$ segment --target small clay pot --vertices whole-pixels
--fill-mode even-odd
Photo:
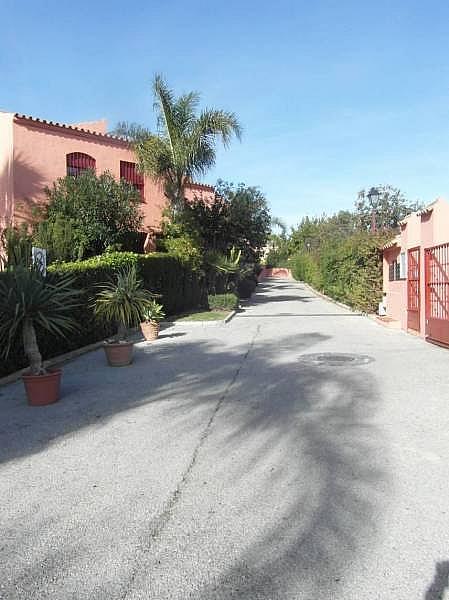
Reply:
[[[107,359],[109,365],[115,367],[125,366],[129,365],[132,361],[133,354],[133,350],[134,342],[106,342],[103,347],[106,355]]]
[[[159,333],[160,329],[160,323],[157,321],[143,321],[140,325],[142,333],[146,341],[153,341],[158,338]]]
[[[62,371],[59,369],[55,369],[43,374],[35,375],[31,374],[22,376],[27,397],[28,404],[32,406],[42,406],[51,404],[57,402],[60,396],[60,386]]]

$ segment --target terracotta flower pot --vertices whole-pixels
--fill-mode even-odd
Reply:
[[[120,342],[112,343],[106,342],[104,346],[104,350],[107,358],[108,364],[111,366],[117,367],[129,365],[132,361],[133,351],[134,342]]]
[[[142,333],[146,341],[152,341],[158,338],[159,333],[160,329],[160,323],[157,321],[145,321],[140,324]]]
[[[54,403],[58,401],[60,396],[60,387],[61,375],[62,373],[60,369],[55,369],[44,374],[38,375],[23,375],[22,377],[26,392],[29,406],[42,406]]]

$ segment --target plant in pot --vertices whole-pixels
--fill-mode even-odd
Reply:
[[[128,340],[127,334],[129,329],[136,326],[141,322],[143,313],[151,304],[154,298],[153,294],[144,288],[137,275],[135,265],[117,272],[115,282],[108,282],[97,286],[99,290],[96,297],[94,307],[96,315],[117,325],[117,334],[114,339],[107,341],[103,347],[110,366],[128,366],[132,361],[134,342]]]
[[[29,405],[44,405],[56,402],[59,398],[60,392],[61,369],[45,370],[42,357],[39,347],[37,333],[46,332],[51,335],[65,337],[66,333],[76,330],[77,324],[71,314],[74,309],[79,306],[78,297],[81,292],[73,288],[73,278],[65,277],[54,280],[50,277],[44,277],[37,267],[16,266],[2,273],[0,280],[0,340],[1,354],[5,360],[9,356],[15,342],[20,338],[24,353],[30,364],[29,374],[24,374],[23,379]]]
[[[152,341],[158,338],[160,327],[160,322],[165,316],[162,305],[153,300],[152,300],[150,305],[145,310],[142,315],[143,319],[140,325],[142,333],[146,341]]]

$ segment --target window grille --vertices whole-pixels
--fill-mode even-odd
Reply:
[[[142,174],[138,171],[135,163],[124,161],[120,161],[120,178],[125,180],[134,186],[139,192],[143,201],[144,198],[144,178]]]
[[[96,166],[96,162],[95,159],[87,154],[78,152],[74,152],[66,155],[67,176],[68,175],[77,177],[79,174],[88,170],[95,170]]]

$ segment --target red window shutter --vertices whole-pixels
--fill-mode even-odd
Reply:
[[[125,180],[134,186],[139,192],[143,201],[144,198],[144,178],[142,174],[138,172],[137,168],[135,163],[130,162],[126,161],[120,161],[120,178]]]
[[[66,154],[67,175],[77,176],[84,171],[91,170],[95,170],[96,166],[96,160],[91,156],[87,154],[78,152]]]

